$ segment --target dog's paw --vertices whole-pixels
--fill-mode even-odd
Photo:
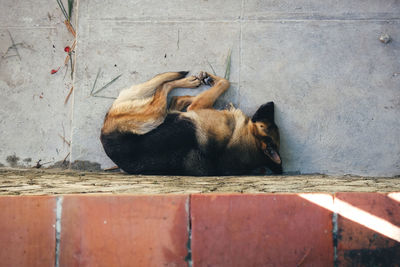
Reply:
[[[195,76],[190,76],[181,80],[183,84],[182,88],[183,87],[188,88],[195,88],[201,85],[201,82],[199,78]]]
[[[202,83],[209,86],[213,86],[215,82],[217,77],[213,75],[206,72],[203,72],[203,71],[199,73],[199,76],[198,76]]]

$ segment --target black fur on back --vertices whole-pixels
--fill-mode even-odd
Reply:
[[[260,166],[269,166],[269,159],[261,150],[248,145],[247,143],[239,143],[233,146],[227,147],[229,138],[223,141],[210,133],[208,135],[206,144],[200,145],[196,136],[196,126],[190,119],[182,116],[178,113],[169,113],[162,124],[148,133],[141,135],[130,133],[113,132],[109,134],[101,134],[100,138],[106,153],[121,169],[130,174],[185,175],[203,176],[218,175],[241,175],[251,173],[251,171]],[[281,173],[282,169],[281,164],[276,168],[272,165],[271,170],[276,173]]]
[[[172,113],[167,115],[164,122],[155,129],[143,135],[139,135],[131,133],[127,133],[113,132],[109,134],[102,134],[100,138],[106,153],[122,170],[132,174],[169,174],[184,175],[190,174],[185,169],[183,165],[185,156],[192,150],[198,150],[198,143],[196,137],[194,124],[187,119],[182,118],[177,114]]]

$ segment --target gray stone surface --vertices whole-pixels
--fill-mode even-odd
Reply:
[[[354,1],[342,0],[329,1],[311,0],[298,0],[294,1],[290,0],[244,0],[244,18],[254,20],[260,20],[264,19],[268,20],[297,19],[326,20],[366,20],[376,19],[380,20],[395,19],[399,19],[400,15],[400,5],[398,0],[386,0],[382,1],[376,0],[358,0]]]
[[[251,113],[255,110],[257,106],[271,99],[275,102],[277,110],[276,118],[281,128],[282,146],[282,153],[286,171],[306,173],[345,173],[379,175],[389,175],[399,169],[400,140],[399,136],[400,122],[399,96],[400,78],[392,75],[400,68],[400,62],[394,59],[400,58],[399,42],[383,44],[378,40],[380,32],[389,32],[395,36],[400,36],[399,22],[356,21],[350,23],[346,21],[287,21],[283,23],[275,22],[245,22],[243,28],[240,103],[242,109]]]
[[[228,2],[224,0],[181,0],[159,1],[148,1],[144,0],[134,1],[126,1],[122,0],[108,1],[97,0],[93,1],[87,1],[85,0],[80,3],[85,6],[90,13],[84,15],[87,19],[104,21],[107,20],[119,21],[123,22],[128,21],[135,21],[135,20],[147,22],[152,21],[160,21],[203,20],[209,20],[213,21],[218,20],[232,20],[240,18],[242,4],[242,0],[231,0]]]
[[[400,42],[400,4],[398,0],[312,1],[237,0],[233,1],[121,1],[78,0],[76,8],[77,21],[73,20],[77,33],[75,77],[73,82],[63,66],[57,74],[50,75],[50,70],[63,65],[65,54],[63,48],[72,43],[73,37],[66,29],[56,1],[38,1],[34,2],[2,0],[0,11],[0,89],[2,96],[0,103],[0,163],[9,166],[14,155],[20,159],[18,165],[35,165],[40,158],[44,162],[63,160],[70,152],[70,160],[99,162],[105,168],[113,165],[104,153],[98,138],[104,115],[113,99],[89,96],[97,74],[101,70],[96,86],[96,90],[118,75],[123,75],[99,95],[114,98],[124,87],[144,81],[158,73],[173,70],[210,71],[209,62],[219,75],[224,75],[227,52],[232,48],[231,88],[217,104],[221,108],[231,101],[251,116],[259,104],[272,100],[276,103],[276,119],[281,128],[284,171],[291,173],[309,173],[352,174],[376,176],[392,176],[400,174]],[[8,31],[12,34],[21,57],[14,56],[14,49],[7,51],[11,44]],[[174,95],[193,94],[206,88],[175,90]],[[75,88],[70,100],[64,105],[65,98],[72,84]],[[385,44],[379,41],[381,34],[388,34],[392,40]],[[63,141],[60,135],[72,142],[70,147]]]
[[[60,136],[64,136],[66,140],[70,140],[71,123],[70,112],[70,103],[64,104],[65,98],[71,86],[71,81],[68,75],[64,77],[65,69],[61,67],[59,72],[53,75],[50,74],[51,70],[63,66],[65,56],[64,47],[73,41],[73,37],[67,34],[56,2],[41,1],[34,2],[2,0],[0,11],[0,90],[1,94],[0,107],[0,163],[10,166],[10,158],[19,159],[14,164],[26,166],[36,165],[37,160],[48,164],[63,159],[68,154],[70,149]],[[19,53],[13,48],[10,33]]]

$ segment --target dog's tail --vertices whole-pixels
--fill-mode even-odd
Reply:
[[[151,79],[150,80],[136,86],[145,87],[149,87],[153,88],[154,87],[156,88],[163,84],[163,83],[179,79],[183,78],[190,72],[188,71],[182,71],[178,72],[170,72],[162,73],[157,75]]]
[[[183,78],[190,72],[186,71],[181,71],[179,72],[168,72],[156,75],[156,76],[149,80],[141,84],[135,85],[128,89],[127,91],[129,92],[130,98],[145,98],[153,95],[158,87],[164,83],[167,82]],[[124,95],[121,95],[117,98],[124,98]]]
[[[157,87],[166,82],[167,82],[183,78],[190,72],[188,71],[181,71],[179,72],[168,72],[159,74],[154,77],[148,81],[144,83],[144,84],[148,83],[156,86]]]

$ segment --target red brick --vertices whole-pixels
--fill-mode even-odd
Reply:
[[[192,251],[193,267],[208,266],[293,266],[300,264],[304,266],[333,266],[334,257],[332,231],[332,212],[314,204],[294,194],[276,194],[244,195],[228,194],[224,195],[209,194],[205,195],[192,195],[191,200],[192,242]],[[328,199],[332,199],[331,195],[326,195]]]
[[[185,258],[187,254],[188,230],[188,196],[183,195],[133,196],[122,195],[118,196],[103,196],[65,196],[63,205],[60,250],[60,266],[186,266]]]
[[[55,198],[51,197],[35,196],[1,196],[0,202],[0,266],[54,266],[55,260]]]
[[[388,233],[391,237],[383,234],[379,231],[392,229],[391,227],[381,226],[379,222],[368,226],[366,223],[371,223],[373,219],[364,218],[362,213],[358,214],[357,209],[366,212],[367,216],[371,215],[387,222],[400,229],[400,202],[390,198],[386,194],[376,193],[337,193],[335,196],[335,206],[340,207],[338,202],[351,205],[357,210],[346,213],[353,216],[350,217],[345,213],[346,207],[342,209],[338,209],[338,264],[340,266],[400,266],[400,243],[392,238],[400,239],[399,233],[389,231]]]

